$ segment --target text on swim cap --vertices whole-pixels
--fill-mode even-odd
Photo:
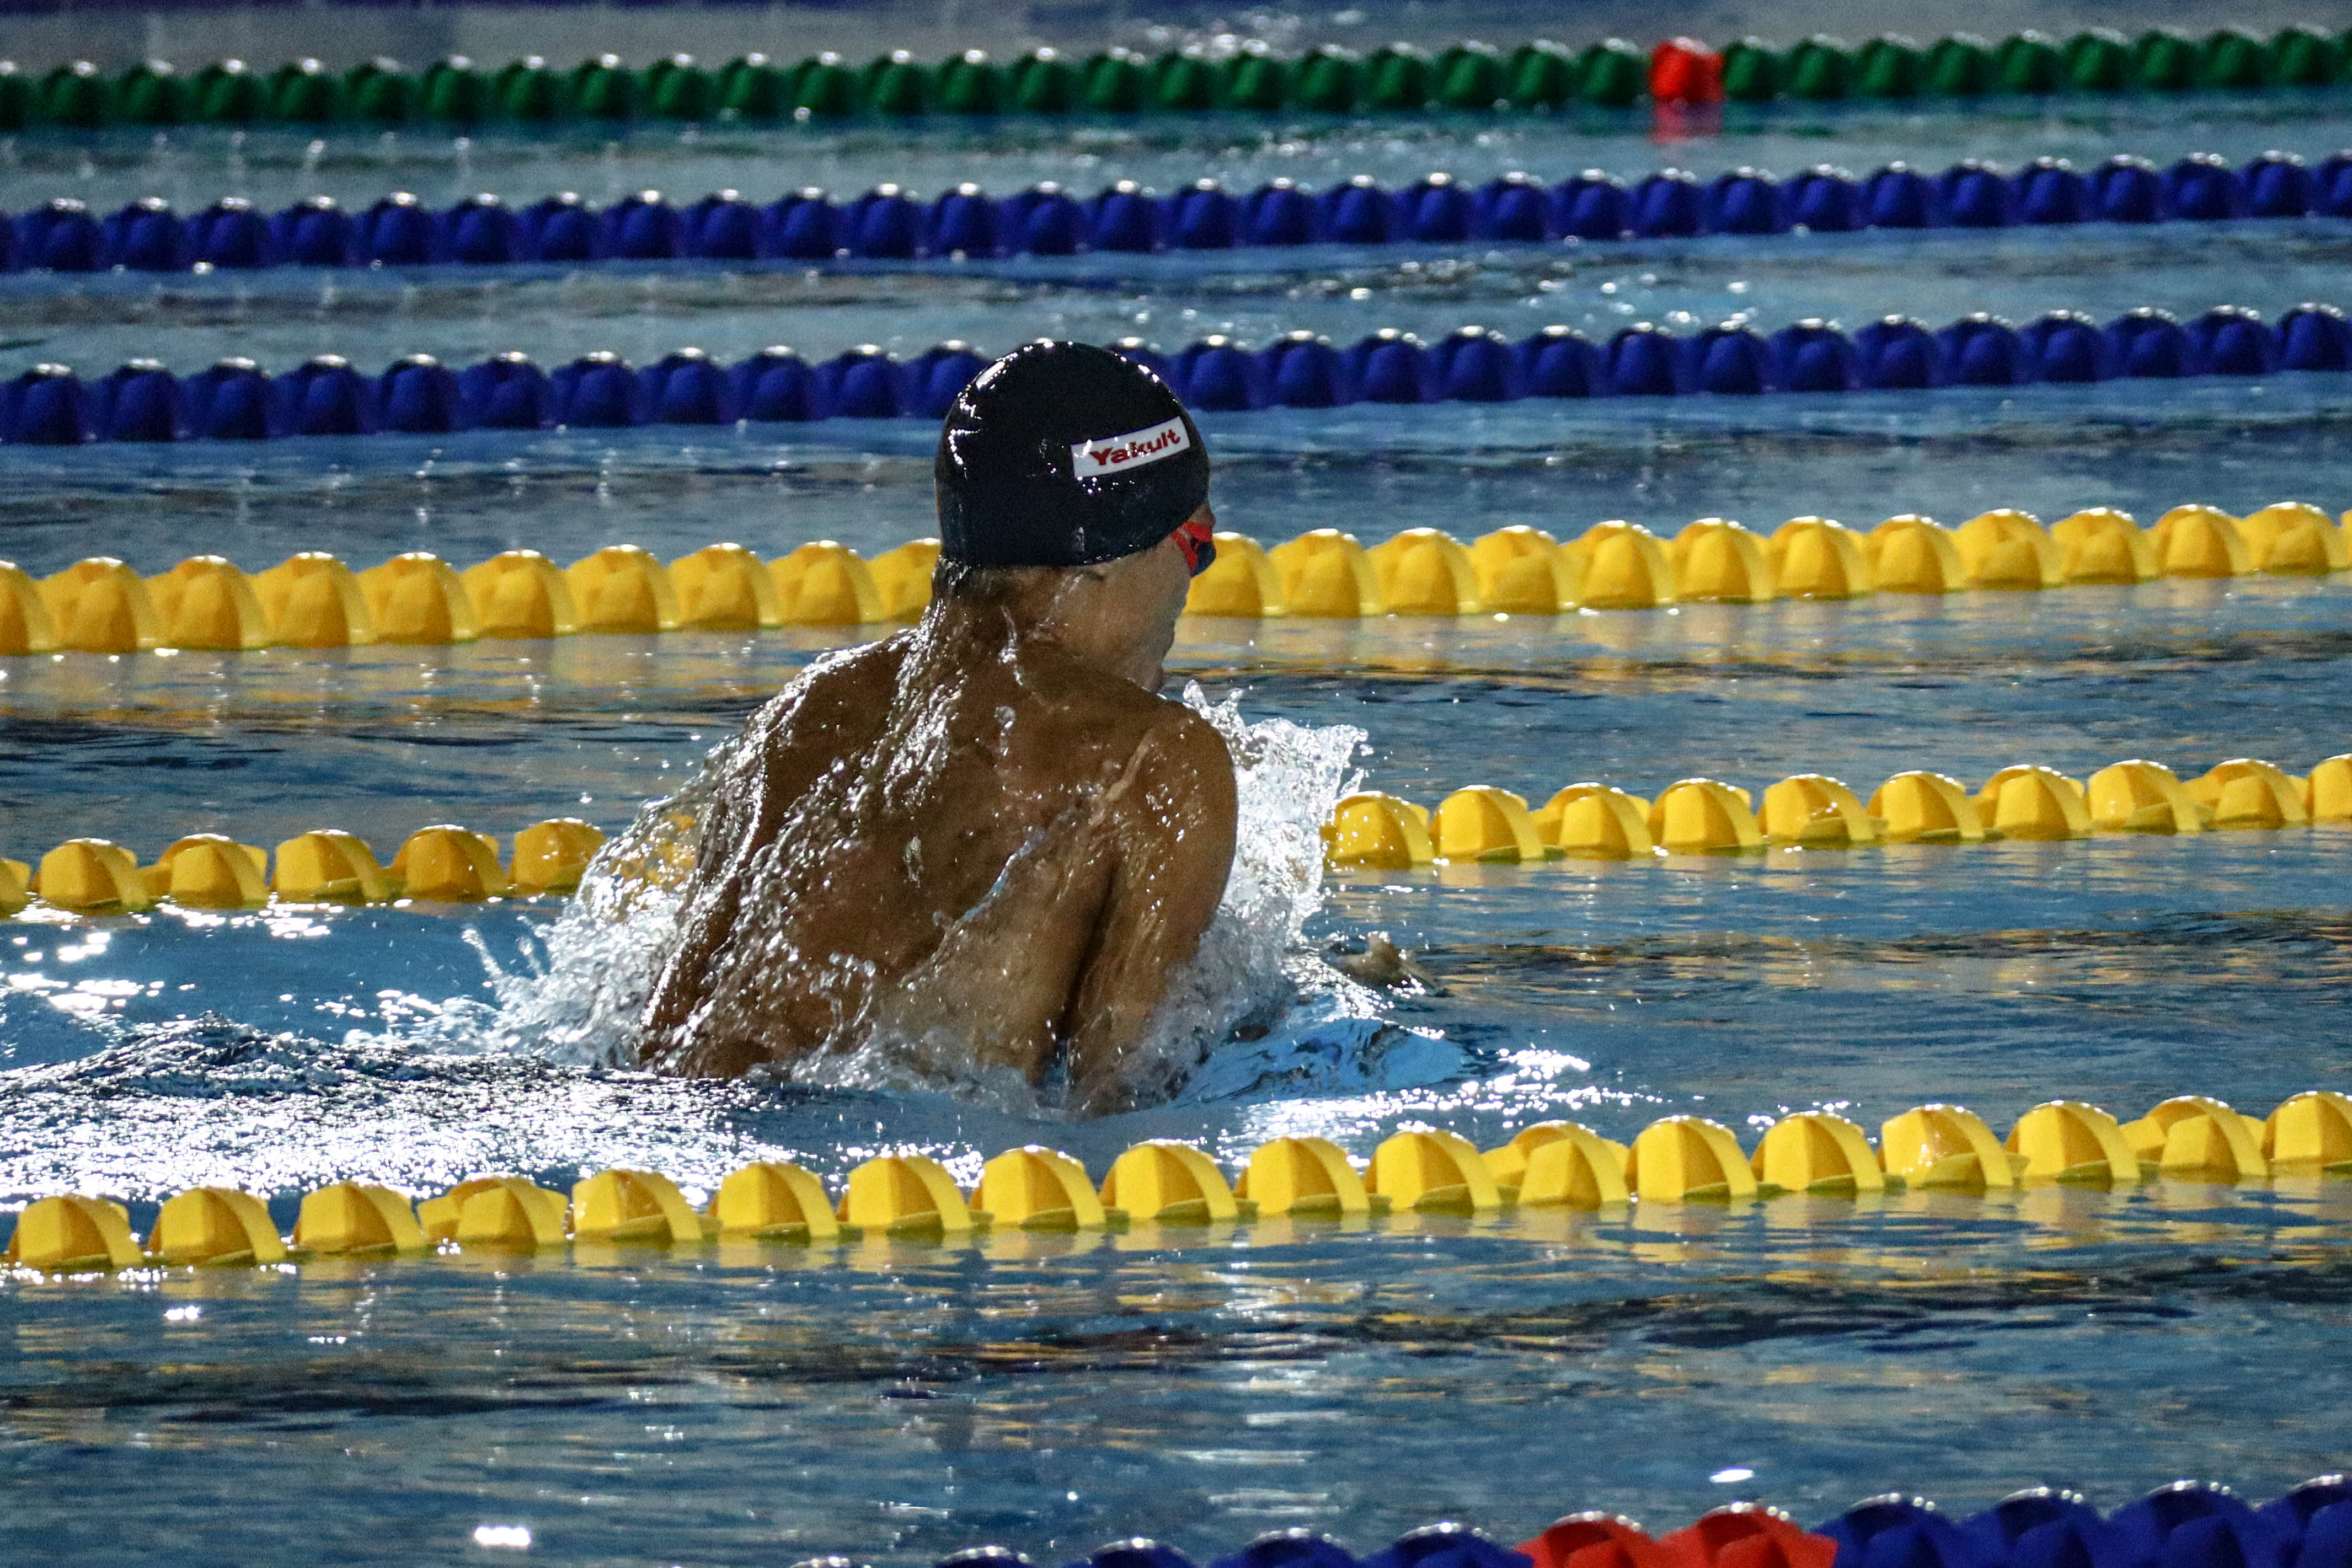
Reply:
[[[1074,444],[1070,448],[1074,476],[1081,479],[1107,476],[1153,463],[1189,450],[1192,444],[1183,420],[1180,416],[1140,431]]]

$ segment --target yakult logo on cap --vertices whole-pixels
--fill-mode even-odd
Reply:
[[[1191,449],[1192,440],[1181,416],[1140,431],[1075,444],[1070,448],[1074,476],[1081,479],[1109,476],[1167,458]]]

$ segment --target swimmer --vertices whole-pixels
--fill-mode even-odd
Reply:
[[[947,414],[934,465],[941,547],[929,605],[914,629],[816,664],[754,716],[717,769],[677,946],[654,985],[640,1045],[646,1064],[680,1074],[726,1076],[879,1041],[925,1059],[935,1072],[1007,1068],[1041,1088],[1063,1083],[1071,1110],[1101,1114],[1135,1103],[1139,1054],[1173,975],[1192,960],[1221,898],[1234,858],[1236,809],[1233,762],[1217,731],[1185,706],[1157,695],[1190,580],[1213,557],[1209,461],[1194,423],[1159,377],[1107,350],[1050,340],[1023,347],[981,372]]]

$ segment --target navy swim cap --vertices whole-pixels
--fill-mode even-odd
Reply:
[[[1075,567],[1115,559],[1153,547],[1177,530],[1207,498],[1211,468],[1199,432],[1173,392],[1152,371],[1101,347],[1051,340],[1024,345],[981,371],[946,414],[934,467],[943,558],[982,566]]]

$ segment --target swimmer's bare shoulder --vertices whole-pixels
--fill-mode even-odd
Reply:
[[[1068,1013],[1061,1022],[1073,1101],[1085,1113],[1101,1114],[1128,1107],[1131,1087],[1123,1070],[1146,1037],[1174,975],[1192,960],[1218,906],[1231,866],[1238,823],[1234,761],[1220,733],[1192,709],[1094,670],[1080,670],[1073,675],[1134,739],[1131,752],[1104,800],[1115,858]]]

